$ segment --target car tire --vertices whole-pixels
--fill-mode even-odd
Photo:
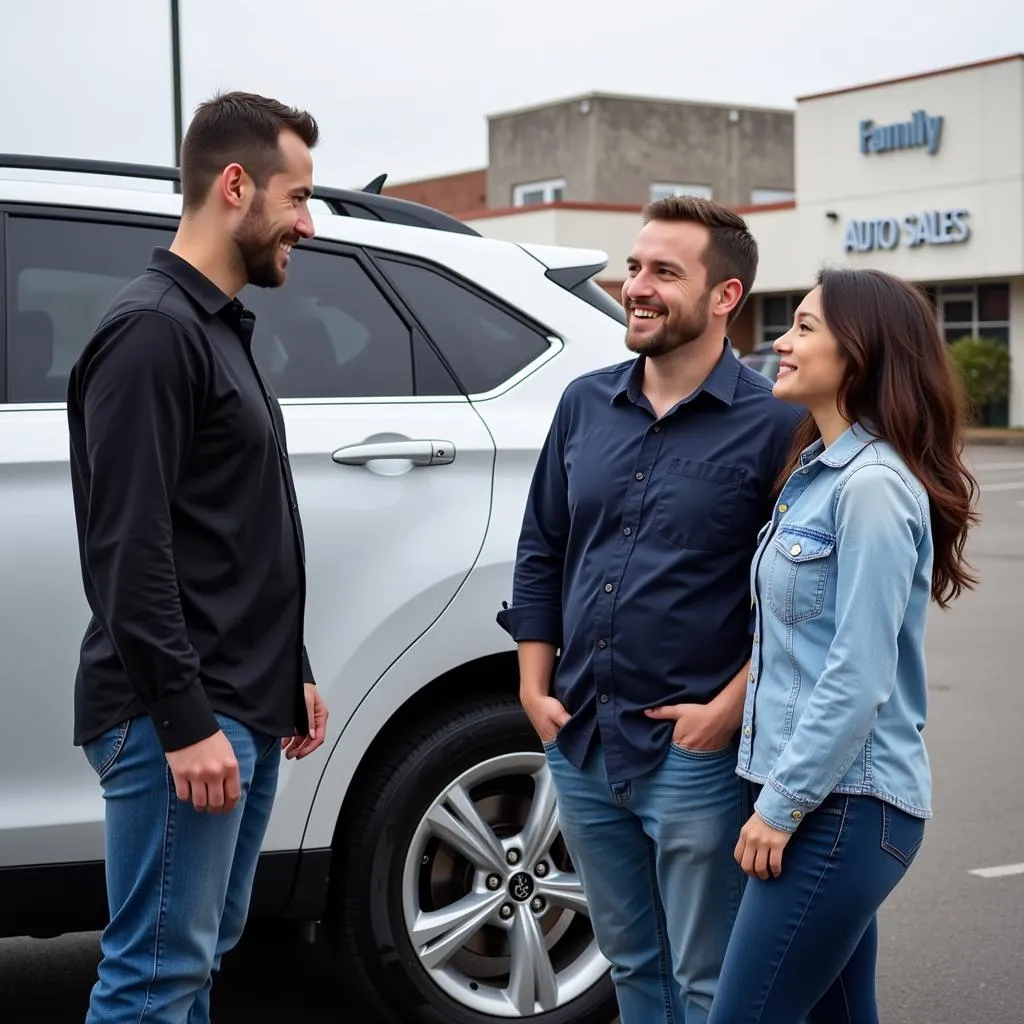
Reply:
[[[607,965],[596,948],[578,882],[560,836],[548,845],[547,840],[557,829],[553,792],[541,746],[518,702],[513,697],[495,696],[453,706],[415,726],[390,748],[387,758],[359,778],[337,838],[326,932],[348,977],[355,971],[363,999],[386,1019],[408,1024],[492,1024],[527,1016],[536,1024],[609,1024],[618,1013]],[[436,927],[410,934],[439,909],[450,915],[454,903],[473,906],[469,930],[433,936]],[[497,843],[466,841],[457,821],[452,843],[450,827],[453,820],[485,822],[487,829],[468,830],[478,839],[489,829]],[[536,864],[508,863],[546,846]],[[498,854],[507,862],[498,885]]]

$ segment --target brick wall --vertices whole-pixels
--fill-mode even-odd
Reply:
[[[485,168],[476,170],[393,185],[383,187],[384,194],[430,206],[452,215],[463,215],[486,210],[487,172]]]

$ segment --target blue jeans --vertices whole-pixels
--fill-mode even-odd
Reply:
[[[874,798],[833,794],[804,819],[783,852],[781,876],[770,880],[750,879],[745,890],[708,1024],[845,1024],[878,1024],[875,994],[875,966],[877,950],[876,911],[909,868],[922,842],[926,822]]]
[[[553,743],[545,747],[556,791],[559,818],[565,842],[586,894],[597,944],[611,964],[622,1024],[705,1024],[745,880],[732,855],[746,809],[746,788],[735,773],[735,747],[708,753],[686,751],[673,745],[657,769],[626,784],[608,784],[601,749],[592,750],[581,771],[569,763]]]
[[[105,805],[106,880],[110,921],[102,935],[98,982],[93,987],[86,1024],[209,1024],[212,979],[224,954],[238,943],[246,919],[254,873],[276,791],[281,752],[279,739],[260,734],[223,715],[216,716],[239,762],[242,798],[231,813],[196,812],[191,803],[180,801],[152,722],[147,715],[125,722],[85,745],[84,753],[101,780]]]

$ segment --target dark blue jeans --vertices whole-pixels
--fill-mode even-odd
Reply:
[[[563,837],[585,890],[597,944],[611,964],[622,1024],[705,1024],[745,878],[731,855],[746,812],[746,786],[735,773],[736,754],[733,745],[710,753],[670,747],[659,767],[629,783],[608,784],[601,748],[591,751],[581,771],[569,763],[553,743],[545,747],[555,788]]]
[[[259,734],[235,720],[218,714],[217,720],[231,744],[239,764],[242,798],[231,814],[200,813],[176,796],[173,780],[151,719],[147,715],[125,722],[85,745],[85,755],[99,776],[106,805],[106,883],[111,920],[101,936],[102,957],[86,1020],[89,1024],[209,1024],[211,987],[224,955],[238,943],[245,923],[257,861],[276,793],[281,748],[279,739]]]
[[[875,971],[877,948],[876,911],[905,874],[921,844],[926,823],[872,797],[833,795],[805,818],[783,852],[781,877],[767,880],[748,879],[725,959],[708,1024],[876,1024]]]

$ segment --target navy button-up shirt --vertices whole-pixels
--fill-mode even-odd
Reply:
[[[643,711],[658,705],[709,701],[728,683],[751,653],[749,569],[760,527],[771,515],[774,482],[784,466],[792,431],[802,412],[772,397],[769,380],[741,364],[728,346],[702,387],[658,420],[642,391],[644,357],[579,377],[563,393],[536,467],[520,537],[511,606],[499,612],[498,621],[516,641],[542,641],[561,648],[552,691],[572,716],[558,734],[559,749],[579,768],[599,733],[609,782],[628,781],[658,766],[670,745],[673,723],[648,720]]]

